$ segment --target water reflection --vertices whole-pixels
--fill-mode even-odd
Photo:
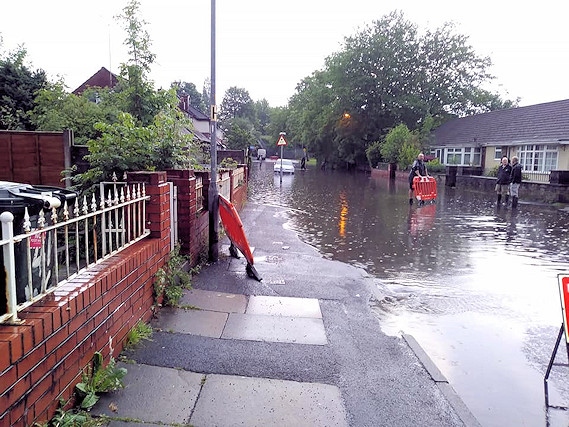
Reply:
[[[348,204],[345,191],[341,191],[339,196],[340,200],[340,211],[338,224],[339,234],[340,237],[344,238],[346,233],[345,228],[346,230],[346,223],[348,215]]]
[[[362,174],[350,174],[327,170],[311,169],[296,174],[280,186],[272,171],[272,163],[265,162],[259,169],[253,168],[251,184],[251,199],[256,202],[288,207],[290,220],[287,226],[297,231],[301,239],[315,247],[325,256],[365,268],[368,273],[380,279],[378,291],[384,296],[374,307],[382,329],[389,334],[409,333],[415,336],[484,426],[525,425],[542,425],[546,422],[543,391],[543,378],[561,321],[556,275],[569,271],[569,254],[568,213],[552,208],[522,203],[517,211],[496,206],[494,195],[448,188],[439,182],[437,203],[420,207],[408,205],[406,181],[373,180]],[[551,396],[569,404],[569,369],[556,369],[550,383]],[[569,414],[551,412],[547,422],[552,426],[569,425]]]
[[[408,222],[409,224],[409,234],[414,237],[416,237],[420,235],[424,235],[430,231],[435,221],[436,215],[436,203],[431,203],[415,209],[410,205]]]

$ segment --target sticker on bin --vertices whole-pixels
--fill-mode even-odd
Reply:
[[[45,233],[39,233],[41,234],[37,234],[30,236],[29,240],[30,246],[30,248],[41,248],[42,246],[43,236],[44,238]]]

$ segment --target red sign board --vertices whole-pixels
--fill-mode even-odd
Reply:
[[[35,248],[42,248],[44,233],[40,233],[42,234],[37,234],[30,236],[29,240],[30,242],[30,248],[34,249]]]
[[[565,333],[566,342],[569,343],[569,314],[567,310],[569,307],[569,276],[560,274],[558,277],[559,287],[561,302],[563,320],[563,324]]]
[[[285,139],[283,135],[280,135],[279,140],[277,142],[277,146],[283,146],[287,145],[286,139]]]

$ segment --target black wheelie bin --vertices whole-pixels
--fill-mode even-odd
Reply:
[[[0,181],[0,212],[10,212],[14,216],[13,227],[14,236],[24,233],[24,219],[26,207],[30,216],[31,230],[37,229],[38,216],[41,210],[45,210],[46,225],[49,225],[52,208],[60,211],[66,201],[69,208],[74,204],[77,194],[71,190],[55,187]],[[37,295],[41,290],[40,259],[40,247],[31,249],[31,260],[28,260],[27,239],[15,243],[14,248],[17,304],[24,302],[32,297],[28,288],[28,263],[32,262],[32,282],[33,294]],[[0,315],[7,312],[7,278],[3,250],[0,250]],[[53,252],[45,251],[44,256],[45,264],[47,269],[54,268]],[[52,244],[53,237],[49,233],[44,243],[45,249]],[[3,235],[0,227],[0,237],[3,239],[8,237]],[[50,274],[50,278],[46,287],[52,286]]]

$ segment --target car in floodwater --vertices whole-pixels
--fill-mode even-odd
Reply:
[[[274,172],[276,173],[280,173],[282,168],[282,173],[286,173],[293,174],[295,173],[295,169],[293,161],[289,159],[279,159],[275,161],[274,166]]]

